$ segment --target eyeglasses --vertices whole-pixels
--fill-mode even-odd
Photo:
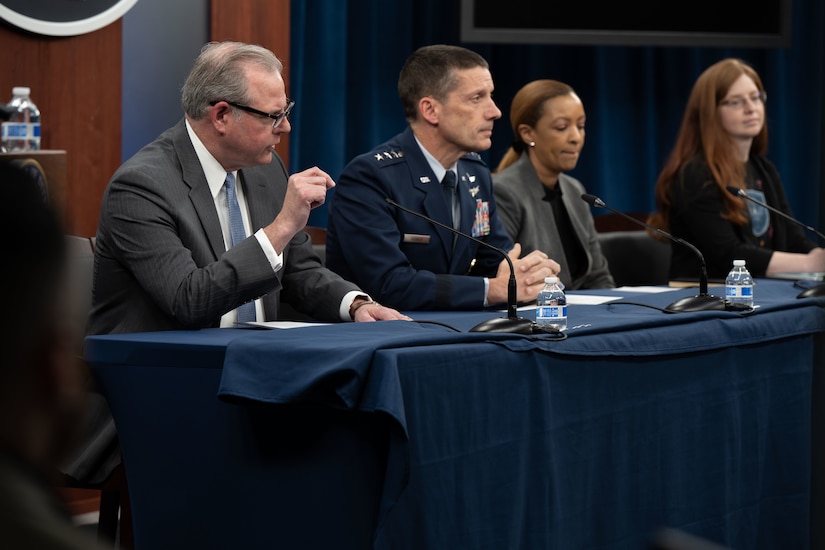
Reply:
[[[743,109],[747,101],[754,105],[765,104],[767,100],[767,93],[764,91],[760,91],[752,94],[746,97],[744,96],[737,96],[730,99],[720,101],[719,105],[732,108],[732,109],[739,110]]]
[[[277,128],[290,114],[295,105],[296,101],[287,98],[287,104],[285,108],[281,113],[275,114],[267,113],[251,107],[226,100],[218,100],[211,102],[213,106],[221,101],[225,102],[231,106],[245,111],[254,114],[272,119],[272,129]]]

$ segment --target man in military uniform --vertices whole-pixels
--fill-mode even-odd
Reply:
[[[436,45],[419,49],[404,63],[397,86],[409,125],[405,131],[350,162],[340,176],[330,212],[327,240],[327,265],[386,305],[404,310],[480,309],[485,306],[506,303],[510,268],[499,253],[395,207],[386,198],[508,252],[515,268],[519,302],[533,301],[543,285],[544,277],[558,274],[560,265],[538,250],[520,259],[521,246],[512,242],[497,215],[489,169],[476,153],[490,148],[493,123],[502,115],[492,99],[493,83],[487,62],[474,52],[456,46]]]

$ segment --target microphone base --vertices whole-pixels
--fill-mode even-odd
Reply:
[[[489,319],[478,324],[469,330],[471,332],[499,332],[506,333],[533,334],[533,327],[534,323],[532,320],[520,317],[512,318],[508,317]]]
[[[825,283],[823,283],[806,289],[801,292],[797,295],[797,298],[818,297],[825,297]]]
[[[682,298],[665,307],[665,311],[670,313],[687,312],[714,310],[726,310],[726,303],[723,298],[714,296],[709,294],[699,294],[699,295]]]

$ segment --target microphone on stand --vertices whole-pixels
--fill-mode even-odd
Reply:
[[[534,321],[517,316],[517,286],[514,267],[509,255],[502,249],[486,242],[466,234],[416,211],[406,208],[390,198],[385,198],[386,202],[405,212],[425,220],[436,226],[446,229],[454,234],[473,241],[487,248],[494,250],[504,257],[510,267],[510,275],[508,286],[507,317],[491,319],[483,322],[470,329],[471,332],[507,332],[525,334],[534,334]]]
[[[731,185],[726,186],[726,188],[732,195],[743,198],[753,203],[763,207],[800,226],[815,234],[825,243],[825,235],[818,231],[812,227],[807,225],[778,209],[753,198],[744,190]]]
[[[665,311],[673,313],[678,312],[686,312],[710,310],[726,310],[726,304],[725,299],[708,294],[708,280],[705,260],[700,251],[693,245],[662,230],[606,205],[601,199],[594,195],[584,194],[580,197],[590,205],[607,209],[669,239],[674,242],[687,247],[696,255],[700,263],[699,294],[679,299],[666,307]]]
[[[750,196],[746,191],[729,184],[726,188],[732,195],[743,198],[769,210],[815,234],[820,238],[822,242],[825,242],[825,235],[812,227],[805,224],[782,211],[765,203],[759,201]],[[796,298],[825,296],[825,284],[820,284],[811,287],[801,292]]]

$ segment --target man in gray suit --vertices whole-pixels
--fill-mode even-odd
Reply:
[[[241,320],[276,320],[281,297],[301,312],[323,321],[401,319],[406,317],[373,301],[355,286],[322,266],[304,229],[311,210],[324,203],[326,191],[335,185],[328,174],[316,167],[289,176],[274,148],[291,128],[288,115],[294,103],[286,97],[281,63],[269,50],[253,45],[227,42],[207,44],[198,57],[182,89],[183,120],[133,156],[115,173],[104,195],[96,241],[93,305],[87,331],[91,334],[230,326]],[[232,228],[242,223],[242,234],[236,239]]]
[[[317,166],[289,176],[275,149],[282,135],[292,130],[287,117],[294,103],[286,97],[281,62],[269,51],[258,46],[227,42],[206,44],[183,86],[182,102],[186,117],[124,163],[112,177],[103,199],[96,240],[93,301],[86,333],[97,334],[235,326],[238,322],[276,320],[281,298],[300,312],[322,321],[364,321],[410,319],[393,309],[380,306],[356,286],[322,266],[304,229],[311,210],[324,203],[326,191],[336,184]],[[92,420],[83,450],[63,469],[70,477],[92,483],[103,481],[120,461],[112,420],[104,401],[91,396]]]

